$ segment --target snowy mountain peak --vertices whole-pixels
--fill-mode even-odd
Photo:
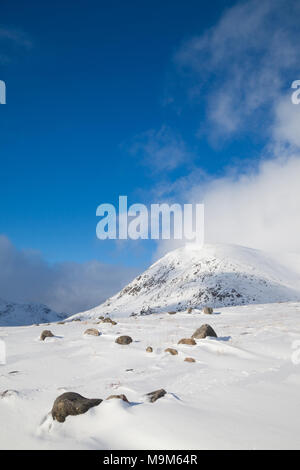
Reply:
[[[50,322],[59,321],[67,316],[64,314],[60,314],[52,310],[45,305],[32,303],[22,304],[10,302],[0,299],[0,326],[12,326],[29,325],[37,323],[46,323]]]
[[[197,308],[207,305],[218,307],[256,303],[266,303],[296,300],[300,299],[299,274],[279,262],[272,256],[261,251],[239,246],[229,245],[205,245],[201,247],[194,244],[189,244],[166,254],[142,274],[135,279],[117,294],[98,307],[75,316],[92,318],[102,314],[125,316],[172,310],[184,310],[190,307]]]

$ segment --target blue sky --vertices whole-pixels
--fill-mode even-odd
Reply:
[[[40,249],[49,261],[75,260],[81,261],[93,258],[107,259],[107,250],[112,257],[110,244],[95,240],[96,206],[103,202],[116,202],[119,194],[126,194],[135,202],[142,202],[139,188],[149,192],[161,176],[141,164],[139,155],[133,157],[128,150],[134,137],[146,131],[165,125],[181,133],[197,153],[202,167],[209,172],[218,173],[231,159],[231,148],[213,151],[205,140],[195,139],[198,110],[188,109],[179,116],[173,108],[163,103],[172,86],[172,56],[183,40],[197,34],[215,22],[228,2],[218,1],[208,7],[206,2],[192,1],[99,2],[88,1],[50,3],[13,1],[1,6],[1,28],[15,31],[19,37],[16,41],[1,39],[0,47],[8,59],[0,64],[1,78],[7,82],[7,105],[0,108],[1,144],[1,229],[18,247]],[[187,173],[183,164],[170,178],[176,178]],[[139,258],[130,256],[125,262],[141,263]],[[116,261],[127,256],[118,252]],[[149,259],[148,245],[144,257]],[[234,153],[239,154],[240,146]]]
[[[245,173],[256,171],[262,159],[275,145],[286,145],[282,115],[275,106],[288,94],[292,80],[297,79],[299,54],[293,47],[294,39],[298,40],[299,10],[295,1],[290,1],[291,9],[285,9],[282,1],[243,2],[215,1],[115,1],[107,2],[88,0],[49,2],[12,0],[1,5],[0,44],[0,78],[7,84],[7,105],[0,105],[0,148],[1,170],[0,201],[0,231],[12,244],[15,251],[38,252],[44,263],[53,265],[66,262],[87,263],[93,261],[140,271],[151,262],[157,247],[152,241],[119,243],[96,240],[96,207],[102,203],[117,203],[118,195],[128,195],[129,203],[155,203],[170,198],[175,202],[189,202],[196,188],[207,187],[208,182],[230,175],[235,181]],[[204,197],[200,190],[197,195],[199,202]]]

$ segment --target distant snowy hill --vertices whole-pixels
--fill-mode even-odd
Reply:
[[[283,255],[279,263],[273,256],[261,251],[234,245],[206,245],[202,247],[192,244],[171,252],[159,260],[117,294],[98,307],[71,317],[91,318],[106,314],[112,315],[125,316],[172,310],[178,310],[182,311],[190,307],[199,308],[205,305],[215,307],[291,301],[300,300],[300,275],[298,271],[283,263]]]
[[[37,323],[46,323],[50,322],[59,321],[67,316],[64,314],[59,314],[42,304],[33,304],[35,303],[23,304],[13,303],[0,299],[0,327],[5,326],[16,326],[29,325]]]

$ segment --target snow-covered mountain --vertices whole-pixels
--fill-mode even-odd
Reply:
[[[51,322],[58,321],[66,317],[66,314],[60,314],[52,310],[45,305],[41,304],[30,303],[26,304],[21,304],[10,302],[0,299],[0,326],[12,326],[29,325],[37,323],[46,323]]]
[[[159,260],[117,294],[98,307],[74,316],[73,317],[91,318],[107,314],[111,315],[126,316],[172,310],[183,311],[190,307],[200,308],[206,305],[216,307],[300,300],[300,272],[279,261],[274,256],[261,251],[234,245],[206,245],[202,247],[192,244],[171,252]]]

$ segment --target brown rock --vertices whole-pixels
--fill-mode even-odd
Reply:
[[[172,355],[177,355],[178,353],[178,351],[176,349],[172,348],[169,348],[165,349],[165,352],[170,353]]]
[[[128,399],[127,399],[126,395],[122,394],[118,395],[110,395],[110,396],[106,398],[106,400],[115,399],[120,399],[127,403],[129,403]]]
[[[192,338],[199,339],[203,339],[207,337],[217,337],[217,335],[213,329],[210,325],[204,324],[206,325],[203,325],[195,331],[193,335],[192,334]]]
[[[153,352],[153,348],[149,346],[149,347],[146,348],[146,352],[151,353]]]
[[[197,344],[195,340],[192,338],[185,338],[181,339],[178,343],[179,344],[191,345],[195,345]]]
[[[99,330],[98,330],[94,328],[90,328],[88,329],[83,333],[85,334],[95,336],[99,336],[100,334]]]
[[[158,400],[158,399],[163,397],[167,393],[164,389],[160,389],[149,393],[147,393],[147,396],[150,402],[153,403]]]
[[[49,330],[45,330],[41,333],[40,340],[43,341],[45,340],[45,338],[50,337],[54,337],[53,333]]]
[[[169,311],[168,314],[173,315],[177,313],[176,311]]]
[[[202,310],[204,314],[212,314],[213,312],[213,308],[209,307],[205,306],[207,307],[202,308],[204,309]]]
[[[61,423],[65,421],[66,417],[70,415],[75,416],[86,412],[92,407],[97,406],[103,401],[100,399],[89,399],[84,397],[77,393],[71,392],[67,392],[57,397],[53,405],[52,411],[52,415],[53,419]]]
[[[192,313],[193,309],[191,306],[189,309],[188,307],[187,313],[190,313],[188,314]]]
[[[186,362],[191,362],[189,363],[196,362],[194,358],[188,357],[187,357],[183,360]]]
[[[124,335],[119,337],[114,341],[118,344],[125,345],[131,344],[130,343],[133,341],[131,337],[129,336]]]

